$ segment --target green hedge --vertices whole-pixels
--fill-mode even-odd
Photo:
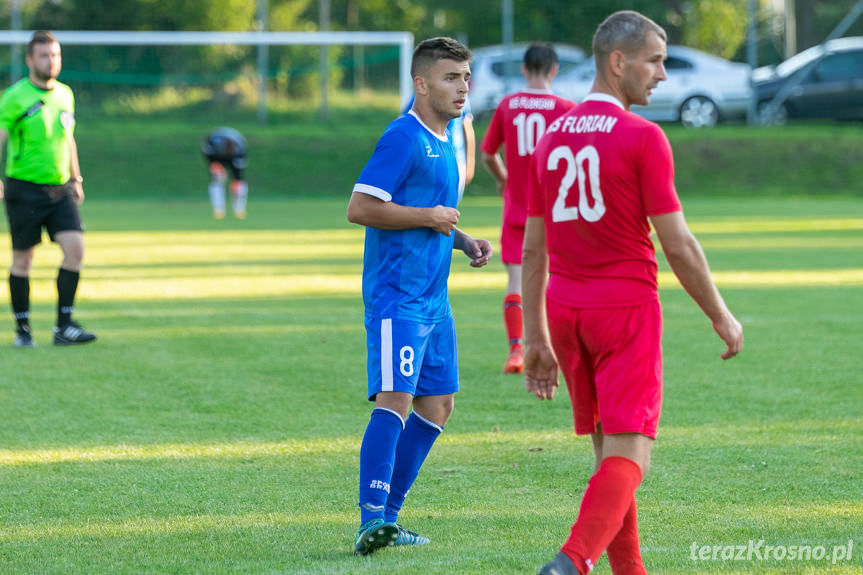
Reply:
[[[863,195],[863,126],[856,124],[837,125],[807,125],[777,128],[722,127],[707,131],[685,130],[676,126],[665,126],[674,149],[677,187],[681,195],[729,194],[734,195],[799,195],[826,194]],[[199,144],[209,129],[226,121],[215,117],[211,121],[119,119],[80,122],[77,133],[82,164],[90,197],[195,197],[205,194],[207,175]],[[348,194],[391,115],[377,110],[318,122],[314,117],[278,119],[265,126],[252,123],[231,123],[249,139],[249,179],[254,195],[305,196]],[[477,176],[468,189],[468,195],[489,195],[497,193],[492,180],[478,160]],[[486,125],[477,125],[478,141],[483,137]]]
[[[676,167],[676,183],[681,194],[799,195],[840,194],[863,195],[863,124],[838,124],[834,125],[803,125],[767,128],[723,127],[710,131],[692,131],[677,127],[666,128],[674,150]]]

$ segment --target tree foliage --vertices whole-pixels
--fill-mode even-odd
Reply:
[[[593,32],[601,20],[617,9],[632,9],[644,13],[666,28],[671,43],[683,43],[725,57],[736,55],[745,39],[748,0],[595,0],[574,2],[570,0],[514,0],[514,39],[519,42],[540,39],[577,45],[589,50]],[[24,28],[101,30],[254,30],[257,2],[252,0],[22,0]],[[502,0],[329,0],[331,5],[331,30],[410,30],[418,39],[443,34],[460,38],[475,47],[500,43],[502,39]],[[810,45],[823,39],[858,0],[796,0],[800,44]],[[268,0],[268,21],[270,30],[317,30],[319,0]],[[0,4],[0,18],[9,18],[10,2]],[[776,34],[773,27],[763,26],[762,35]],[[851,32],[863,33],[863,22],[859,22]],[[759,0],[763,13],[771,3],[767,0]]]
[[[745,57],[747,0],[513,0],[513,41],[522,42],[541,40],[577,45],[590,54],[593,34],[598,24],[613,11],[627,9],[640,11],[667,29],[669,44],[685,44],[725,58],[741,60]],[[208,84],[216,94],[235,99],[241,91],[254,98],[255,47],[219,46],[184,48],[136,46],[125,49],[64,47],[66,78],[74,83],[74,73],[105,77],[99,88],[103,96],[123,93],[122,77],[140,85],[152,81],[151,91],[157,91],[166,74],[185,75],[173,84]],[[255,31],[258,0],[21,0],[21,12],[23,29],[84,30]],[[439,35],[454,36],[474,48],[502,43],[502,0],[330,0],[330,30],[412,31],[416,40]],[[291,46],[270,48],[268,61],[271,89],[284,98],[315,95],[319,88],[320,48]],[[796,0],[798,49],[802,49],[822,40],[859,0]],[[396,61],[396,53],[333,46],[329,50],[329,77],[332,84],[359,86],[365,84],[370,62]],[[312,31],[320,29],[319,14],[320,0],[267,0],[267,29],[275,31]],[[773,63],[781,59],[784,29],[782,20],[770,14],[771,0],[759,0],[759,63]],[[0,19],[9,21],[11,3],[0,1]],[[0,46],[0,67],[8,68],[10,49]],[[863,34],[863,21],[859,21],[848,33]]]
[[[747,2],[739,0],[701,0],[691,3],[691,7],[683,16],[683,44],[726,58],[732,58],[746,39]]]

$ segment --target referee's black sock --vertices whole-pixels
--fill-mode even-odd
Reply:
[[[10,296],[13,313],[19,328],[29,328],[29,324],[30,290],[29,277],[23,277],[14,275],[10,273],[9,278]]]
[[[57,326],[60,327],[67,325],[71,322],[71,317],[73,310],[74,301],[80,276],[79,272],[67,270],[61,267],[58,272],[56,283],[57,283],[58,298],[57,319]]]

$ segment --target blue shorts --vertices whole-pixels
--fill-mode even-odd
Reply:
[[[451,315],[440,323],[422,323],[414,321],[394,319],[366,318],[367,348],[368,397],[371,402],[380,391],[392,391],[408,393],[415,397],[451,394],[457,392],[459,387],[457,349],[454,319]]]

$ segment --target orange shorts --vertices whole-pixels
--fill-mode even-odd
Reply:
[[[572,405],[576,433],[582,435],[596,432],[598,422],[604,434],[629,433],[641,433],[652,438],[656,437],[662,402],[662,370],[661,347],[662,322],[660,302],[656,300],[635,306],[608,308],[572,308],[547,299],[547,309],[552,345],[566,382]]]
[[[509,264],[516,264],[520,265],[522,262],[522,253],[525,230],[524,224],[520,225],[511,224],[504,222],[502,227],[501,236],[501,262]]]

